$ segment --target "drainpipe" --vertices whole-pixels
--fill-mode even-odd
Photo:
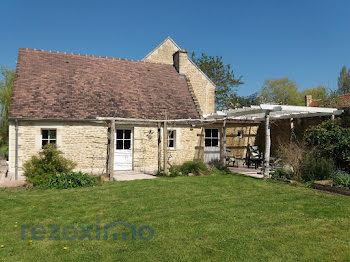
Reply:
[[[18,121],[19,120],[15,119],[15,180],[18,180]]]

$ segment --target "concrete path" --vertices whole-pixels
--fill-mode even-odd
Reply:
[[[156,176],[148,174],[142,173],[144,172],[130,171],[114,171],[114,176],[115,180],[120,181],[130,181],[134,180],[151,179],[155,179],[156,177]]]
[[[255,178],[262,178],[264,177],[261,171],[261,168],[256,168],[258,169],[253,168],[243,167],[229,167],[230,171],[241,174]]]

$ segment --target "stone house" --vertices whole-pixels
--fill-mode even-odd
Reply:
[[[9,133],[9,172],[21,176],[25,162],[40,151],[43,145],[54,142],[65,156],[77,163],[77,170],[95,174],[101,174],[115,170],[131,170],[154,173],[169,166],[189,160],[203,159],[207,162],[213,159],[222,159],[222,123],[203,122],[203,115],[214,113],[215,107],[215,85],[194,63],[188,56],[186,51],[182,49],[169,37],[140,61],[30,49],[19,49],[15,81],[9,115],[10,122]],[[242,128],[252,130],[247,126],[243,127],[237,122],[238,129],[231,129],[232,139],[242,133]],[[254,124],[252,132],[256,132],[257,128]],[[245,142],[237,146],[245,148]]]

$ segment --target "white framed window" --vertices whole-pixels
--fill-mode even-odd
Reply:
[[[56,129],[43,129],[41,130],[42,140],[42,146],[45,146],[47,144],[56,144],[57,138],[57,133]]]
[[[176,141],[176,132],[175,130],[172,130],[168,131],[168,148],[171,149],[175,149]]]
[[[120,129],[116,130],[116,149],[119,150],[130,150],[132,145],[131,129],[122,130],[122,129],[119,130]]]
[[[205,129],[205,147],[219,147],[219,130],[217,129]]]

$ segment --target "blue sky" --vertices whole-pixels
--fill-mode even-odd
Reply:
[[[250,1],[161,1],[87,1],[30,1],[2,0],[0,4],[1,29],[0,34],[0,63],[14,68],[19,47],[23,47],[115,57],[134,59],[141,59],[150,51],[169,35],[183,48],[198,53],[204,52],[210,55],[223,55],[225,63],[231,64],[238,75],[242,75],[244,83],[238,90],[239,95],[248,95],[259,90],[265,79],[272,78],[288,77],[297,82],[300,90],[322,84],[329,88],[336,88],[338,75],[342,65],[350,65],[350,0],[336,0]]]

